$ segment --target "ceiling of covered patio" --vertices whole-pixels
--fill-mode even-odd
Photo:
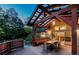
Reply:
[[[28,22],[29,27],[30,26],[37,25],[39,27],[47,27],[52,24],[49,24],[55,19],[57,19],[60,23],[62,21],[61,18],[62,19],[62,16],[65,20],[69,20],[67,21],[70,22],[72,18],[71,19],[72,14],[71,16],[72,12],[70,11],[65,12],[67,9],[68,8],[72,6],[72,4],[40,4],[38,5],[37,6],[30,18]],[[77,15],[78,17],[79,15],[79,7],[77,5],[77,11],[76,9]],[[54,13],[59,13],[59,16],[61,17],[59,20],[59,18],[54,16],[56,14]],[[63,10],[66,9],[65,11]],[[65,19],[65,18],[66,18],[66,19]]]

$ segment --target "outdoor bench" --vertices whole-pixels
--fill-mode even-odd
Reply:
[[[36,38],[32,40],[32,43],[35,44],[46,43],[44,42],[48,41],[48,38]]]

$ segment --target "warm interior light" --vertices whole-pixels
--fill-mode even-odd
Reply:
[[[66,28],[66,26],[62,26],[61,25],[60,30],[65,30]]]
[[[51,32],[50,30],[47,31],[49,35]]]
[[[53,20],[52,25],[55,25],[57,23],[54,21]]]
[[[78,32],[79,32],[79,29],[75,30]]]
[[[41,38],[47,37],[45,35],[45,32],[41,32]]]
[[[78,19],[78,25],[79,23],[79,17]]]
[[[59,30],[59,26],[55,26],[55,30]]]

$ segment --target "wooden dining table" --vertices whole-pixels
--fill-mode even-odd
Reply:
[[[57,40],[50,40],[46,42],[45,41],[44,47],[47,51],[47,47],[50,45],[53,45],[57,48],[55,49],[59,49],[60,45],[60,42]],[[55,43],[56,43],[56,44],[55,45]]]
[[[58,40],[50,40],[45,43],[50,44],[55,44],[53,43],[58,42]]]

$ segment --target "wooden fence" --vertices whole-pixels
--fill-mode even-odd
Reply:
[[[14,40],[8,41],[1,43],[0,44],[0,55],[4,55],[9,53],[13,50],[19,48],[23,48],[24,44],[23,46],[24,43],[22,39],[20,39],[16,40],[18,39]]]

